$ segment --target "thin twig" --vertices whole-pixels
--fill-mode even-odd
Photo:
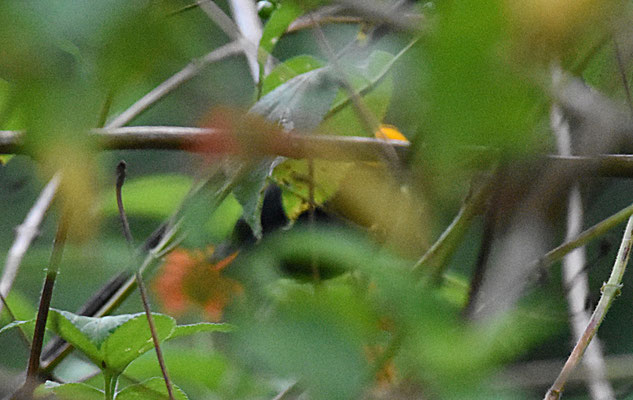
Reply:
[[[413,271],[417,272],[421,272],[427,268],[431,270],[434,276],[441,276],[450,257],[454,252],[476,216],[481,213],[492,188],[493,180],[489,179],[486,183],[477,182],[473,183],[470,192],[464,201],[458,213],[450,224],[438,239],[420,259],[416,263],[413,267]]]
[[[559,399],[569,376],[581,359],[587,347],[596,333],[612,303],[615,298],[620,292],[622,286],[621,282],[629,259],[631,247],[633,243],[632,235],[633,231],[633,217],[629,217],[618,253],[609,279],[602,287],[602,295],[596,308],[583,334],[577,343],[556,380],[545,396],[545,400],[555,400]]]
[[[193,61],[178,72],[153,89],[127,109],[112,120],[106,124],[106,128],[116,128],[121,127],[127,124],[159,100],[176,89],[189,80],[197,75],[207,66],[212,63],[219,61],[236,54],[242,51],[242,45],[238,42],[231,42],[212,51],[203,57]]]
[[[132,258],[134,256],[133,251],[134,244],[133,239],[126,214],[124,208],[122,197],[122,187],[125,181],[126,177],[126,170],[127,164],[122,159],[118,164],[116,168],[116,198],[119,215],[123,233],[131,253]]]
[[[36,238],[39,233],[39,227],[54,197],[61,178],[61,174],[56,174],[43,189],[37,200],[27,215],[23,223],[17,227],[17,231],[16,238],[7,254],[5,265],[0,283],[0,296],[7,298],[17,275],[21,262],[32,242]],[[4,305],[0,304],[0,314]]]
[[[39,306],[35,324],[31,350],[26,373],[26,380],[23,386],[18,392],[17,398],[30,398],[37,384],[40,367],[40,357],[43,345],[44,335],[55,282],[58,272],[65,244],[70,222],[72,210],[68,207],[62,214],[58,227],[45,280],[40,297]]]
[[[590,293],[587,274],[584,270],[587,262],[586,257],[586,250],[584,246],[579,246],[563,258],[562,268],[563,280],[568,287],[566,294],[569,310],[570,320],[575,341],[579,340],[590,319],[590,314],[585,305]],[[603,353],[597,335],[587,349],[583,363],[587,368],[589,377],[588,385],[593,400],[610,400],[615,398],[613,389],[606,377],[606,367]],[[568,202],[566,239],[569,240],[577,236],[581,231],[583,223],[583,206],[579,184],[577,180],[570,188]],[[555,135],[559,154],[568,156],[572,154],[572,141],[569,123],[564,117],[562,109],[555,103],[550,112],[550,124]]]
[[[170,400],[174,400],[173,390],[163,355],[148,299],[148,295],[140,270],[135,270],[135,277],[150,330],[159,365],[162,373]],[[119,214],[122,225],[122,229],[130,251],[130,258],[135,259],[133,240],[126,214],[124,208],[122,198],[122,187],[125,181],[126,175],[126,163],[122,161],[117,165],[116,194],[117,202]]]

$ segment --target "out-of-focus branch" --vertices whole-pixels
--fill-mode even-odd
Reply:
[[[586,250],[584,246],[580,246],[565,256],[562,263],[562,273],[566,288],[566,295],[574,340],[578,342],[590,320],[590,312],[585,307],[586,301],[590,294],[587,274],[585,270],[586,258]],[[606,377],[606,369],[603,352],[597,335],[587,348],[583,363],[587,369],[589,377],[587,383],[593,400],[608,400],[615,399],[613,389]],[[579,182],[575,182],[570,189],[568,201],[566,240],[570,240],[581,234],[583,223],[583,205]],[[554,103],[550,113],[550,124],[556,136],[557,147],[560,154],[568,156],[572,154],[572,143],[570,127],[560,107]]]
[[[43,219],[46,212],[51,204],[60,180],[60,175],[56,174],[49,182],[42,191],[34,206],[32,207],[23,223],[16,228],[17,233],[15,240],[7,255],[5,265],[0,282],[0,294],[4,299],[8,296],[18,271],[20,264],[30,245],[39,233],[39,226]],[[3,308],[3,303],[0,303],[0,314]]]
[[[257,12],[255,3],[251,0],[230,0],[229,4],[236,24],[243,37],[251,43],[255,43],[255,46],[249,46],[243,50],[247,59],[251,73],[254,82],[257,82],[259,78],[259,65],[257,59],[258,49],[258,45],[262,36],[263,28]]]
[[[131,106],[108,123],[105,128],[115,128],[123,126],[127,124],[163,97],[171,92],[195,76],[208,65],[226,58],[241,52],[243,47],[240,42],[234,41],[218,48],[210,52],[202,58],[193,61],[186,66],[181,70],[166,80],[137,101]]]
[[[387,147],[393,147],[400,157],[405,159],[411,144],[400,141],[347,136],[286,134],[277,146],[261,150],[263,154],[278,155],[296,159],[311,158],[338,161],[380,161],[379,153]],[[210,138],[224,136],[223,132],[215,129],[186,127],[156,126],[136,126],[112,129],[93,129],[90,133],[99,144],[102,150],[169,150],[194,151],[199,143]],[[609,177],[633,178],[633,155],[623,154],[604,154],[595,156],[575,156],[543,155],[541,161],[550,162],[554,166],[563,170],[582,171],[586,174]],[[0,131],[0,154],[24,153],[23,131]],[[470,146],[466,149],[472,161],[468,162],[473,168],[488,167],[499,152],[494,149],[478,146]]]

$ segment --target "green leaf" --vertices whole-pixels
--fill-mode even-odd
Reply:
[[[121,373],[132,360],[154,347],[145,313],[103,317],[99,318],[80,316],[69,312],[51,309],[47,326],[62,338],[81,351],[96,365],[100,368],[107,368],[112,371]],[[175,319],[162,314],[152,314],[159,339],[163,340],[171,334],[175,326]]]
[[[176,326],[174,330],[171,335],[167,339],[169,340],[182,337],[193,335],[198,333],[207,332],[232,332],[235,328],[233,325],[225,323],[212,323],[202,322],[193,324],[181,325]]]
[[[282,189],[282,203],[285,213],[291,221],[296,220],[300,214],[309,209],[310,180],[308,164],[308,160],[286,160],[274,169],[272,178]],[[316,205],[321,205],[331,198],[336,192],[341,181],[344,177],[352,163],[333,162],[318,160],[313,160],[314,172],[314,201]]]
[[[310,55],[300,55],[289,59],[274,68],[264,79],[262,83],[262,95],[265,95],[277,87],[298,75],[311,71],[315,69],[324,67],[325,63]]]
[[[243,211],[243,219],[251,228],[255,237],[259,239],[262,235],[261,216],[264,194],[267,183],[267,178],[271,175],[275,165],[281,161],[281,157],[274,159],[265,159],[251,166],[251,171],[241,178],[233,190],[233,194],[242,207]]]
[[[30,325],[35,323],[35,319],[31,319],[31,320],[18,321],[14,321],[0,328],[0,334],[1,334],[12,329],[20,327],[26,327]]]
[[[173,175],[154,175],[128,180],[123,187],[122,192],[126,213],[131,216],[142,216],[156,218],[165,218],[171,215],[178,206],[192,185],[193,179],[187,176],[171,174]],[[118,215],[118,211],[114,189],[108,191],[104,197],[102,209],[106,216]]]
[[[370,56],[363,67],[350,67],[348,73],[352,88],[362,96],[363,102],[367,108],[378,121],[382,121],[387,111],[393,91],[393,78],[389,71],[396,59],[392,54],[382,51],[374,51]],[[338,94],[330,111],[322,126],[322,131],[331,134],[350,136],[373,136],[373,132],[368,132],[359,117],[357,112],[351,104],[349,96],[346,91],[341,90]]]
[[[15,155],[9,154],[0,154],[0,166],[6,165],[11,159]]]
[[[243,211],[241,206],[232,193],[227,196],[227,197],[217,208],[213,213],[208,221],[205,225],[206,230],[209,232],[211,241],[215,243],[218,243],[224,240],[230,235],[234,228],[235,224],[242,215]]]
[[[36,309],[29,299],[21,292],[19,290],[13,289],[5,300],[15,319],[22,320],[29,320],[36,315]],[[3,312],[0,318],[0,325],[3,325],[12,321],[11,317],[4,306]]]
[[[278,123],[286,130],[296,130],[300,132],[310,132],[318,126],[327,112],[338,90],[338,80],[332,76],[329,68],[325,67],[299,75],[276,88],[261,99],[251,108],[250,113],[258,114],[273,122]],[[261,222],[261,210],[265,188],[275,166],[280,162],[281,158],[269,158],[260,161],[251,167],[251,172],[244,174],[233,190],[235,197],[242,205],[244,213],[243,217],[253,231],[255,237],[260,238],[262,233]]]
[[[117,393],[116,398],[118,400],[168,400],[169,398],[164,378],[151,378],[138,384],[131,385],[123,389]],[[187,396],[179,387],[172,383],[172,389],[175,400],[188,400]]]
[[[47,328],[53,331],[66,341],[82,352],[96,365],[102,369],[103,357],[100,346],[107,331],[114,328],[127,320],[126,316],[116,317],[103,317],[104,321],[99,318],[80,316],[66,311],[50,309],[47,322]]]
[[[104,356],[107,367],[116,371],[123,371],[129,363],[147,351],[154,348],[154,344],[151,335],[145,313],[135,315],[125,323],[119,327],[107,338],[103,344],[103,350]],[[154,323],[159,341],[163,341],[170,336],[176,325],[175,319],[163,314],[152,313]]]
[[[296,3],[289,1],[284,1],[279,7],[271,16],[269,20],[266,24],[263,31],[259,46],[260,47],[259,58],[260,66],[266,62],[268,56],[273,50],[280,38],[292,22],[304,12]]]
[[[269,120],[278,123],[286,130],[296,130],[300,132],[309,132],[318,126],[329,109],[338,91],[339,86],[338,79],[334,77],[329,67],[323,67],[297,76],[271,91],[254,105],[249,112],[263,116]]]
[[[92,386],[82,383],[72,383],[60,384],[55,382],[47,381],[44,385],[37,388],[35,392],[36,396],[54,394],[56,399],[61,400],[104,400],[104,392]]]

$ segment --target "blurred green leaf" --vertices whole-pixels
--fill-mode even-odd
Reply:
[[[432,35],[419,47],[416,55],[419,61],[416,72],[420,78],[420,91],[425,94],[424,135],[419,135],[427,147],[424,152],[425,162],[439,162],[436,166],[447,180],[455,179],[449,175],[456,172],[457,163],[468,145],[481,145],[497,147],[515,153],[527,152],[533,143],[533,129],[545,102],[543,95],[525,76],[533,65],[512,64],[511,48],[507,42],[510,35],[502,0],[484,2],[472,1],[458,2],[449,6],[445,3],[438,4],[438,24]]]
[[[361,95],[364,104],[377,120],[381,123],[386,113],[391,99],[393,88],[393,79],[389,71],[396,59],[393,55],[383,51],[374,51],[362,66],[348,66],[348,74],[352,88]],[[340,90],[327,117],[321,126],[321,131],[327,134],[350,136],[368,136],[373,137],[374,132],[368,132],[350,101],[348,92]]]
[[[128,386],[117,393],[116,399],[121,400],[168,400],[169,398],[164,379],[155,377],[157,378],[151,378],[140,383]],[[187,395],[176,385],[172,383],[172,389],[175,400],[188,400]]]
[[[268,55],[272,53],[273,49],[290,24],[303,13],[303,9],[292,1],[285,1],[275,10],[266,24],[263,31],[259,46],[260,46],[259,58],[260,66],[264,65],[267,59]]]
[[[35,392],[36,396],[43,396],[53,394],[57,400],[103,400],[105,395],[103,391],[89,385],[82,383],[71,383],[61,384],[51,381],[47,381],[44,386],[40,386]]]
[[[342,399],[355,398],[362,392],[363,384],[369,373],[369,365],[364,353],[363,345],[367,343],[372,333],[373,322],[370,311],[366,307],[356,296],[352,288],[342,285],[325,285],[313,293],[298,287],[287,286],[283,302],[278,302],[269,316],[263,319],[243,321],[240,330],[236,331],[242,344],[248,344],[246,350],[258,359],[263,361],[278,374],[285,376],[299,377],[308,387],[312,399]]]
[[[275,123],[279,124],[286,131],[310,132],[317,127],[328,110],[338,90],[338,81],[332,76],[330,68],[324,67],[297,76],[276,88],[258,101],[248,113],[258,114]],[[259,161],[250,167],[250,172],[244,175],[237,184],[233,191],[235,197],[242,205],[244,213],[243,217],[253,231],[255,237],[260,238],[262,233],[261,222],[261,210],[265,188],[274,168],[282,158],[268,159]]]
[[[191,187],[193,182],[192,178],[187,176],[171,174],[169,175],[153,175],[137,178],[127,180],[122,190],[122,195],[125,207],[126,214],[133,216],[141,216],[157,218],[166,218],[174,212]],[[103,203],[102,210],[106,216],[111,216],[118,215],[114,186],[108,192],[103,195]]]
[[[272,178],[282,188],[282,202],[283,208],[288,218],[292,221],[296,220],[303,212],[309,209],[310,201],[310,178],[309,173],[308,160],[287,160],[275,167]],[[331,198],[337,190],[348,169],[353,164],[349,163],[313,160],[314,172],[314,201],[317,206],[321,205]]]
[[[205,226],[209,232],[211,237],[211,241],[218,243],[227,238],[232,232],[236,223],[243,213],[242,208],[238,201],[235,198],[233,194],[229,194],[225,200],[219,205],[213,213]]]
[[[286,130],[296,130],[300,132],[310,132],[318,126],[329,109],[339,87],[338,80],[333,76],[330,68],[323,67],[297,76],[277,87],[259,100],[248,112],[260,115],[273,122],[278,123]]]
[[[264,79],[262,83],[262,97],[277,87],[298,75],[326,66],[324,62],[310,55],[300,55],[295,57],[290,58],[274,68]]]
[[[178,325],[167,339],[169,340],[182,337],[193,335],[198,333],[209,332],[230,332],[236,329],[232,325],[224,323],[215,323],[202,322],[198,323],[185,325]]]

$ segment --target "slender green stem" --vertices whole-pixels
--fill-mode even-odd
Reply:
[[[559,375],[545,396],[545,400],[555,400],[559,399],[564,389],[564,386],[573,370],[580,361],[587,347],[596,333],[602,322],[614,299],[619,295],[622,286],[621,282],[628,262],[633,241],[632,235],[633,231],[633,217],[629,217],[618,253],[609,279],[602,287],[602,295],[596,308],[585,330],[571,353]]]
[[[118,376],[107,370],[104,370],[103,373],[104,378],[104,382],[105,400],[113,400],[115,396],[117,383],[118,379]]]
[[[474,217],[480,214],[492,188],[492,179],[483,184],[479,183],[473,185],[460,210],[451,223],[438,239],[420,259],[416,263],[413,267],[413,272],[422,272],[426,267],[430,270],[435,279],[439,279],[447,266],[450,256],[454,253],[471,224]]]
[[[31,353],[27,373],[27,379],[36,377],[40,366],[40,359],[46,323],[56,277],[57,277],[70,222],[70,210],[66,210],[63,214],[59,223],[47,272],[44,285],[42,291],[38,312],[36,319],[35,330],[31,348]]]

